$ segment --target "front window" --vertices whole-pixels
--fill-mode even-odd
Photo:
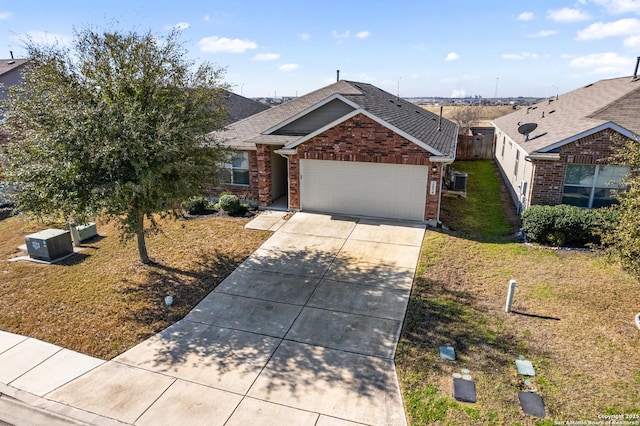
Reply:
[[[236,152],[231,157],[229,161],[220,165],[218,172],[218,182],[221,184],[244,185],[249,185],[249,152]]]
[[[617,203],[613,195],[615,190],[624,188],[623,181],[624,176],[629,172],[629,167],[606,165],[568,165],[565,177],[562,203],[587,208],[597,208],[611,205]]]

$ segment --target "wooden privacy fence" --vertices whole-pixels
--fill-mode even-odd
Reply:
[[[466,160],[489,159],[493,159],[494,134],[490,134],[462,135],[458,135],[458,140],[456,154],[456,160]]]

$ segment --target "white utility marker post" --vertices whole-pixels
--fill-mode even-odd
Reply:
[[[511,309],[516,283],[515,279],[511,279],[509,283],[508,293],[506,302],[505,311],[507,313],[511,312]]]

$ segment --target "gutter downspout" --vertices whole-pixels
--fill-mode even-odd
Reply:
[[[442,163],[441,168],[440,184],[438,200],[437,212],[436,223],[439,224],[441,223],[440,218],[440,214],[441,204],[444,173],[444,166],[451,164],[455,161],[455,156],[457,151],[457,147],[459,127],[460,126],[456,125],[456,129],[452,153],[453,153],[452,157],[448,158],[443,158],[441,162]]]

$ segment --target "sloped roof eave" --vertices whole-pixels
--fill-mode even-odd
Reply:
[[[613,122],[609,121],[576,134],[540,149],[530,152],[533,153],[547,153],[583,138],[607,129],[613,130],[631,139],[638,140],[640,141],[640,136],[635,134],[627,129],[620,126]]]

